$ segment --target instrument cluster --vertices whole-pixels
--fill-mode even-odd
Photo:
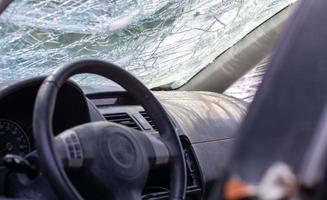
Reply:
[[[0,165],[1,167],[3,163],[2,158],[7,154],[14,154],[22,156],[24,156],[30,152],[31,150],[31,144],[29,139],[27,135],[20,125],[19,126],[16,122],[6,119],[0,119]]]

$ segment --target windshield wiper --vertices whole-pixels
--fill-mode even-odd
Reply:
[[[0,16],[4,10],[8,7],[13,0],[0,0]]]

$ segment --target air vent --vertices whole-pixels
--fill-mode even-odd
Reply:
[[[158,131],[158,129],[156,125],[154,123],[150,117],[147,112],[143,111],[141,111],[140,114],[145,118],[155,131]]]
[[[137,130],[141,130],[140,128],[130,115],[126,113],[113,113],[111,114],[104,114],[104,116],[108,121],[116,123],[133,128]]]

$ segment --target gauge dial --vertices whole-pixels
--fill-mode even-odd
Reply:
[[[2,162],[2,158],[7,154],[16,154],[22,156],[26,155],[27,154],[31,151],[31,148],[29,140],[27,136],[21,127],[16,123],[10,120],[2,119],[0,119],[0,167],[3,163]]]

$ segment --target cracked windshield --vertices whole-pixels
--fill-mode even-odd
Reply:
[[[16,80],[50,73],[54,69],[66,62],[79,58],[100,58],[117,64],[135,75],[144,83],[151,88],[165,85],[173,89],[182,85],[210,63],[218,56],[266,20],[294,1],[290,0],[145,0],[27,0],[17,0],[12,3],[0,17],[0,82]],[[86,75],[75,78],[79,83],[86,85],[103,85],[108,83],[100,78]]]

